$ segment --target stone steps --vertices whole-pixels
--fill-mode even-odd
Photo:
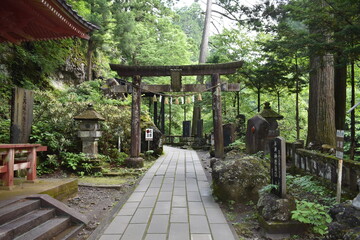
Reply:
[[[0,240],[9,240],[14,239],[18,240],[47,239],[63,240],[73,238],[87,223],[86,218],[78,213],[75,212],[64,204],[46,195],[33,195],[26,198],[17,199],[10,201],[6,201],[0,202]]]

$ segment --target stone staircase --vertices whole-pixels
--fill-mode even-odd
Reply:
[[[61,202],[52,198],[47,195],[32,195],[24,198],[18,198],[0,202],[0,240],[13,240],[52,239],[56,240],[65,239],[70,239],[76,236],[76,235],[88,222],[84,216],[71,209]]]

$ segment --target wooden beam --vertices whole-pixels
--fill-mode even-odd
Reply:
[[[141,87],[142,91],[140,92],[145,93],[149,92],[154,93],[174,92],[178,92],[176,91],[172,91],[171,86],[172,85],[142,85]],[[203,92],[210,88],[211,84],[185,84],[179,92]],[[236,92],[240,91],[240,84],[238,83],[222,83],[221,86],[221,90],[225,92]],[[118,93],[132,93],[132,86],[128,85],[116,85],[111,88],[111,92]],[[212,90],[208,90],[206,91],[210,91]]]
[[[117,71],[118,75],[123,77],[139,75],[144,77],[145,76],[171,76],[171,72],[175,70],[181,71],[181,76],[194,76],[203,75],[220,74],[222,75],[227,74],[231,74],[235,73],[237,69],[242,67],[243,63],[242,61],[237,61],[239,62],[234,62],[218,64],[212,64],[190,65],[164,66],[128,66],[116,64],[109,64],[112,71]]]

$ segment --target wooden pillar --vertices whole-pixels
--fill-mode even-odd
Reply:
[[[153,118],[154,123],[157,128],[158,126],[158,120],[157,122],[158,118],[157,120],[158,116],[158,112],[157,101],[154,102]]]
[[[170,99],[169,106],[169,130],[168,135],[171,136],[171,132],[172,118],[172,108],[171,110],[172,103]]]
[[[30,164],[30,167],[27,173],[27,181],[34,182],[36,181],[36,160],[37,156],[36,147],[32,147],[29,151],[27,158],[27,160]]]
[[[126,159],[126,165],[129,167],[142,167],[143,165],[144,160],[140,157],[139,156],[141,148],[141,139],[140,116],[141,93],[141,76],[137,75],[136,74],[133,78],[132,104],[131,125],[131,143],[130,158]]]
[[[2,179],[4,183],[4,186],[0,188],[3,188],[1,189],[12,190],[14,187],[14,165],[15,149],[13,148],[9,148],[7,154],[4,159],[4,165],[6,172],[3,174]]]
[[[160,119],[161,119],[160,124],[160,130],[165,136],[165,98],[163,95],[162,99],[161,104],[160,116],[161,114]]]
[[[212,99],[213,121],[214,138],[215,150],[215,157],[218,158],[223,158],[224,156],[224,146],[223,137],[222,116],[221,95],[220,77],[219,74],[212,74],[212,87],[214,87],[212,90]]]

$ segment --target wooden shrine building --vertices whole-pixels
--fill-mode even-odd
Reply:
[[[0,0],[0,43],[10,42],[17,44],[22,42],[60,39],[74,37],[89,39],[88,33],[99,28],[99,27],[87,21],[77,14],[65,0]],[[31,130],[32,119],[33,95],[32,91],[24,89],[16,88],[13,95],[12,112],[12,137],[17,139],[11,142],[17,144],[0,144],[0,175],[8,189],[13,188],[13,183],[14,170],[29,169],[28,180],[35,180],[36,176],[36,152],[46,150],[46,148],[36,144],[27,144]],[[14,164],[14,157],[17,152],[28,153],[27,162]],[[13,129],[17,129],[15,137],[13,135]]]
[[[65,0],[1,0],[0,5],[0,42],[6,42],[19,43],[25,41],[35,41],[42,40],[59,39],[71,37],[77,37],[85,39],[89,39],[88,33],[99,28],[99,27],[85,20],[67,4]]]
[[[244,62],[232,62],[230,63],[175,66],[127,66],[115,64],[110,64],[111,69],[117,72],[120,77],[133,77],[132,84],[128,85],[122,85],[114,86],[112,91],[119,93],[132,93],[132,109],[131,148],[130,157],[127,162],[129,166],[143,166],[143,159],[139,157],[141,146],[140,111],[141,94],[146,93],[183,92],[197,92],[212,91],[213,128],[214,132],[215,152],[215,157],[222,158],[224,154],[223,134],[222,121],[221,91],[240,91],[239,84],[220,83],[220,75],[231,74],[235,73],[237,69],[241,67]],[[171,76],[171,85],[146,85],[141,83],[141,77],[151,77],[152,76]],[[181,76],[198,76],[200,75],[211,75],[211,84],[182,84]]]

